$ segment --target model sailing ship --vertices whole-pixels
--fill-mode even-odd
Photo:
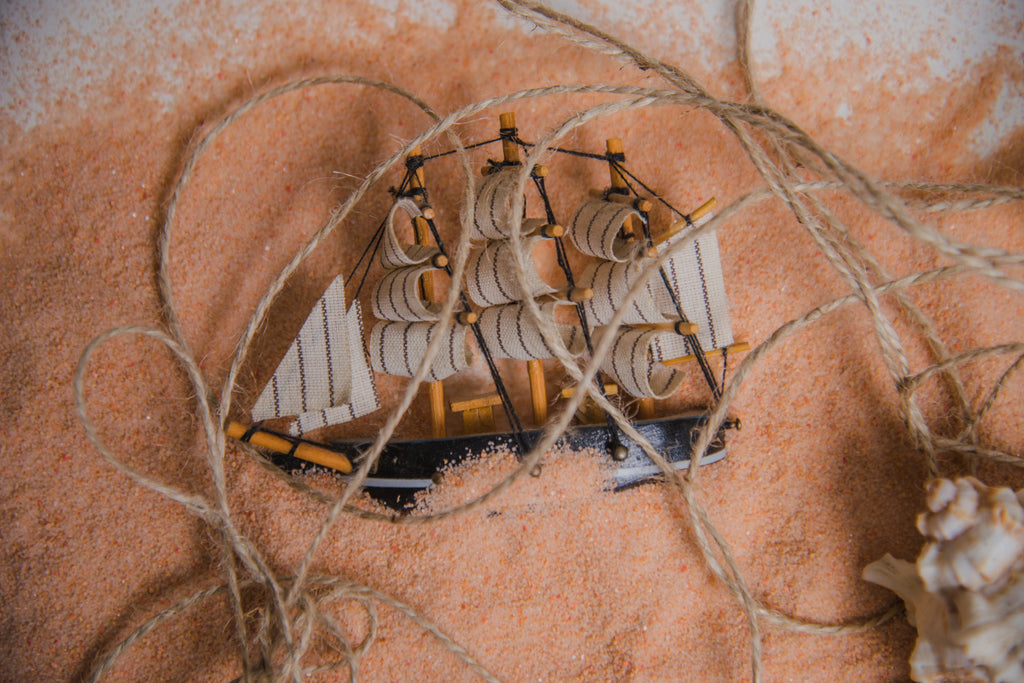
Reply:
[[[637,195],[633,185],[648,189],[625,169],[621,140],[609,139],[605,156],[554,149],[602,160],[610,165],[610,188],[587,197],[572,216],[567,231],[556,221],[547,192],[544,167],[532,168],[531,179],[543,208],[542,217],[522,217],[520,246],[527,274],[523,287],[515,275],[512,209],[521,171],[520,150],[529,146],[518,137],[513,114],[501,114],[502,161],[490,161],[475,199],[471,238],[474,248],[467,263],[461,310],[447,329],[439,322],[441,309],[434,282],[439,271],[450,272],[448,256],[435,224],[425,182],[424,157],[414,151],[391,209],[367,247],[386,272],[369,293],[375,321],[366,339],[357,290],[348,301],[342,276],[337,277],[318,301],[252,409],[253,427],[230,423],[227,434],[276,451],[278,464],[289,469],[308,461],[348,473],[372,439],[337,440],[321,445],[303,438],[305,434],[380,410],[373,372],[405,377],[415,375],[433,337],[444,337],[427,376],[433,439],[389,442],[364,485],[376,498],[403,505],[413,493],[431,486],[440,470],[498,447],[525,455],[546,423],[549,400],[542,362],[556,355],[523,302],[535,299],[543,316],[553,324],[563,351],[584,362],[648,262],[710,216],[713,199],[688,215],[673,210],[680,218],[658,241],[652,238],[648,219],[652,201]],[[684,379],[679,365],[696,363],[716,400],[722,388],[707,359],[722,354],[724,374],[728,352],[747,348],[733,341],[716,233],[705,232],[669,259],[630,307],[602,367],[597,390],[638,400],[636,428],[678,470],[689,465],[691,435],[706,415],[656,416],[655,401],[675,395]],[[561,439],[568,447],[606,453],[613,463],[616,488],[655,479],[661,472],[609,419],[594,421],[593,402]],[[494,393],[447,402],[442,381],[470,367],[470,334],[492,375]],[[534,426],[525,429],[495,364],[496,357],[527,362]],[[551,239],[568,286],[558,291],[539,276],[532,256],[535,246]],[[571,271],[565,239],[594,261],[579,275]],[[708,464],[725,457],[724,430],[739,424],[730,419],[702,462]],[[446,426],[447,411],[463,415],[463,435],[449,435]],[[265,429],[262,421],[290,417],[289,435]],[[397,235],[402,221],[411,221],[416,243],[402,244]],[[510,431],[495,432],[494,408],[501,406]],[[569,308],[570,325],[558,308]],[[561,398],[572,396],[572,388],[561,391]]]

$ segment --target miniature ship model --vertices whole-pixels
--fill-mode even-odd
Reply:
[[[433,338],[443,337],[427,374],[432,420],[432,439],[389,442],[364,486],[374,495],[390,502],[407,502],[410,493],[429,487],[440,470],[499,446],[524,454],[546,423],[549,401],[542,362],[557,355],[523,302],[534,299],[564,353],[585,363],[620,303],[651,260],[708,217],[714,199],[680,220],[655,244],[649,229],[650,200],[636,196],[629,182],[620,140],[609,140],[607,155],[586,155],[608,162],[612,187],[584,200],[569,222],[568,241],[594,261],[577,277],[569,266],[563,228],[556,222],[545,184],[546,168],[532,168],[531,179],[543,206],[543,217],[521,217],[518,247],[512,239],[520,172],[519,151],[528,145],[517,136],[513,114],[501,114],[502,162],[490,162],[475,199],[471,238],[474,248],[467,264],[460,311],[450,326],[440,323],[441,306],[434,290],[441,272],[451,273],[448,256],[435,224],[425,184],[424,159],[416,150],[407,161],[407,172],[387,216],[368,246],[385,271],[370,293],[374,323],[366,338],[357,290],[348,306],[343,278],[337,277],[319,300],[252,409],[253,428],[231,422],[227,434],[279,452],[278,463],[288,468],[303,460],[347,472],[371,439],[336,440],[320,445],[302,438],[306,433],[379,410],[373,373],[414,377]],[[654,401],[675,395],[684,378],[677,366],[692,361],[698,364],[716,400],[721,387],[706,358],[747,347],[733,342],[716,234],[707,231],[670,257],[630,306],[601,370],[597,390],[638,398],[637,428],[676,469],[689,465],[691,437],[705,415],[657,416]],[[617,488],[653,479],[661,472],[611,421],[571,426],[561,441],[574,449],[592,448],[611,457]],[[443,380],[471,366],[470,333],[490,372],[496,393],[445,403]],[[527,362],[534,428],[524,428],[494,361],[497,357]],[[541,279],[532,256],[538,243],[551,239],[568,286],[558,290]],[[465,435],[447,435],[446,409],[462,414]],[[724,458],[724,432],[719,432],[703,464]],[[262,427],[262,421],[290,417],[288,436]],[[403,245],[398,236],[400,221],[411,220],[416,243]],[[496,433],[493,408],[503,408],[510,431]],[[516,277],[516,248],[527,277]],[[572,325],[555,312],[568,307]]]

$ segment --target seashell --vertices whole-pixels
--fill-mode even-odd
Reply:
[[[918,629],[918,640],[910,660],[912,680],[933,683],[955,676],[999,683],[1024,682],[1024,491],[1016,493],[1005,487],[988,487],[973,477],[954,480],[940,479],[928,483],[926,499],[928,511],[918,516],[917,528],[928,539],[915,564],[888,555],[864,568],[863,577],[898,594],[906,602],[908,621]]]

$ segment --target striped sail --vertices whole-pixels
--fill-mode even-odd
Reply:
[[[583,352],[585,344],[582,332],[578,326],[554,324],[554,300],[540,304],[542,316],[554,325],[555,337],[549,344],[542,335],[537,322],[522,303],[525,299],[554,294],[556,290],[544,282],[536,268],[533,256],[534,249],[544,239],[538,231],[547,221],[535,218],[521,218],[521,258],[526,273],[522,283],[516,275],[516,249],[510,239],[514,229],[513,202],[521,169],[517,166],[490,173],[482,184],[474,205],[473,238],[487,242],[471,254],[466,271],[466,292],[472,301],[483,308],[478,323],[480,333],[492,356],[520,360],[539,360],[556,357],[550,343],[557,343],[568,353],[575,356]]]
[[[428,272],[440,270],[429,265],[411,266],[395,269],[382,278],[374,288],[371,297],[373,314],[377,319],[396,321],[436,321],[443,305],[426,301],[422,297],[420,282],[422,275]]]
[[[725,348],[734,342],[717,237],[713,230],[701,235],[668,259],[663,268],[667,279],[689,321],[699,324],[697,337],[704,351]],[[660,276],[652,283],[658,308],[666,316],[678,318],[671,296]],[[663,253],[685,236],[689,230],[684,230],[660,246],[658,252]],[[698,224],[710,219],[711,215],[706,215]]]
[[[378,321],[371,330],[368,346],[371,367],[378,372],[398,376],[413,377],[426,355],[427,346],[438,333],[444,336],[441,349],[432,361],[427,381],[439,381],[468,367],[471,357],[466,342],[467,327],[457,324],[445,331],[437,321],[443,305],[426,300],[420,284],[424,274],[440,270],[429,263],[439,251],[436,247],[417,245],[402,246],[397,237],[394,224],[396,214],[403,211],[411,220],[422,216],[422,209],[409,197],[397,198],[388,217],[380,263],[390,271],[377,284],[371,293],[372,311]]]
[[[520,301],[526,298],[553,293],[555,290],[544,282],[537,271],[532,256],[533,248],[544,238],[537,236],[522,238],[522,259],[525,265],[528,290],[524,291],[515,273],[515,255],[513,243],[506,240],[495,240],[471,254],[466,269],[466,291],[472,301],[480,306],[492,306]]]
[[[483,181],[474,203],[474,217],[470,235],[473,241],[484,241],[505,239],[511,237],[513,226],[511,213],[519,176],[521,170],[517,167],[510,167],[490,174]],[[534,219],[524,219],[522,225],[522,234],[528,234],[545,221]]]
[[[577,210],[570,223],[569,235],[577,249],[586,254],[610,261],[621,262],[631,260],[642,245],[639,241],[629,241],[620,235],[623,226],[630,217],[639,217],[639,213],[630,206],[598,199],[592,199],[584,202]]]
[[[661,363],[652,353],[652,349],[660,340],[682,339],[671,333],[647,330],[636,328],[623,327],[618,330],[611,350],[602,365],[602,370],[621,386],[626,393],[636,397],[664,399],[676,392],[684,378],[683,374]]]
[[[289,432],[296,436],[315,429],[344,422],[377,410],[379,403],[373,377],[368,366],[363,344],[363,329],[359,302],[346,309],[343,277],[339,276],[331,284],[315,306],[258,399],[252,411],[252,420],[257,421],[280,417],[296,416],[289,427]]]
[[[588,267],[580,277],[580,285],[594,290],[593,299],[583,303],[589,321],[596,325],[605,325],[610,323],[630,289],[642,274],[644,263],[628,262],[601,261]],[[650,284],[633,301],[623,320],[623,324],[665,323],[667,319],[656,300],[656,288]],[[673,312],[669,317],[678,318]]]
[[[479,328],[493,357],[523,360],[537,360],[555,357],[555,352],[545,340],[538,327],[536,321],[522,303],[517,303],[490,307],[483,310],[478,321]],[[585,341],[581,330],[578,326],[554,324],[557,339],[568,353],[573,356],[579,356],[585,349]],[[540,305],[541,316],[553,321],[556,302],[549,302]]]
[[[666,398],[679,387],[682,377],[664,361],[728,346],[733,341],[717,239],[715,233],[706,233],[669,258],[660,271],[654,272],[625,313],[609,356],[602,367],[629,395],[646,398]],[[623,300],[651,262],[646,256],[643,241],[626,239],[622,230],[627,220],[640,214],[630,205],[592,199],[584,202],[572,217],[570,237],[579,250],[602,260],[587,268],[579,279],[581,286],[593,288],[594,296],[583,305],[588,321],[597,326],[608,325],[622,305]],[[660,324],[681,320],[698,324],[698,332],[692,337],[634,326]],[[660,246],[661,253],[685,237],[688,231],[683,231]],[[682,313],[674,306],[673,293]]]
[[[472,359],[465,342],[467,330],[465,326],[457,324],[444,331],[439,323],[382,321],[376,324],[371,331],[368,349],[373,370],[390,375],[413,377],[426,354],[427,347],[437,333],[444,336],[440,349],[432,362],[426,381],[439,381],[467,368]]]
[[[392,269],[423,264],[427,262],[440,252],[439,248],[433,246],[413,244],[403,245],[397,237],[394,221],[398,213],[404,213],[410,220],[422,216],[422,212],[416,202],[409,198],[403,196],[395,201],[387,217],[380,255],[381,264],[387,269]]]

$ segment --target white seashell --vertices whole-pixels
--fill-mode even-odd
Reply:
[[[926,537],[948,540],[955,538],[972,526],[977,512],[978,498],[976,491],[968,485],[962,486],[960,482],[955,483],[946,479],[940,479],[929,482],[926,499],[927,505],[933,514],[923,513],[918,517],[917,524],[918,530]]]
[[[953,675],[998,683],[1024,682],[1024,491],[1015,493],[1007,488],[988,487],[971,477],[954,480],[936,480],[929,483],[926,500],[929,511],[918,517],[917,527],[928,539],[916,563],[899,560],[888,555],[864,568],[863,578],[892,590],[906,602],[908,619],[918,630],[918,641],[909,661],[913,680],[938,683]]]

